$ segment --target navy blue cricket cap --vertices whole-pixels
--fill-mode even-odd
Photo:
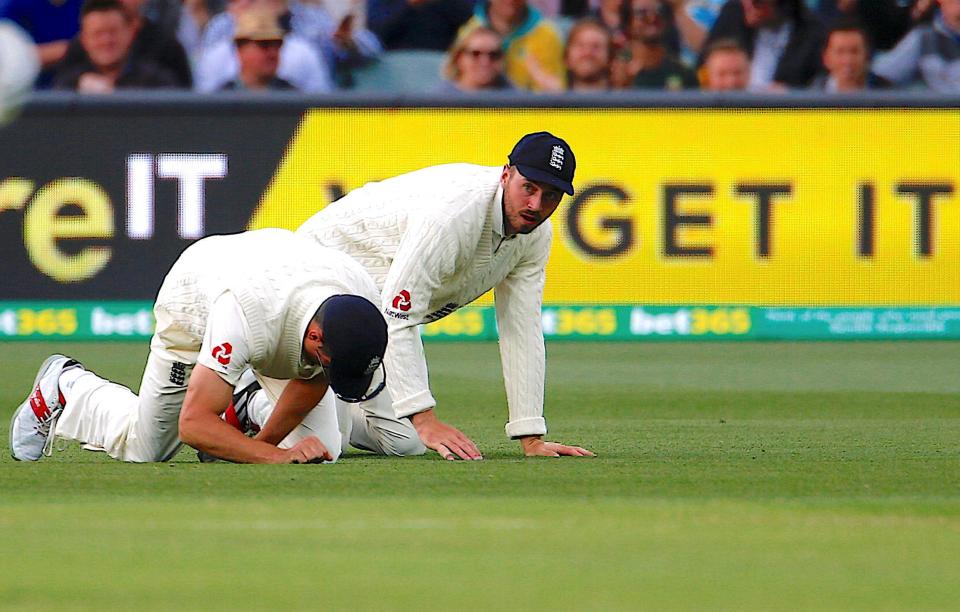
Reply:
[[[376,389],[370,389],[374,375],[382,366],[387,343],[387,324],[378,307],[368,300],[358,295],[341,294],[332,296],[321,304],[322,318],[323,350],[331,359],[330,365],[324,367],[330,387],[341,400],[354,403],[371,399],[381,392],[385,386],[386,371]]]
[[[562,139],[547,132],[537,132],[526,135],[516,144],[508,157],[510,165],[514,166],[525,177],[533,181],[540,182],[553,186],[572,196],[575,192],[572,185],[576,164],[576,159],[568,144]]]

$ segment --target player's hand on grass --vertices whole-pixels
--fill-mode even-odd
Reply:
[[[466,436],[456,428],[439,420],[432,409],[412,415],[411,420],[423,444],[429,448],[437,452],[444,458],[450,460],[460,459],[469,460],[479,460],[483,458],[475,444]]]
[[[592,457],[596,455],[592,452],[579,446],[570,446],[553,442],[545,441],[539,436],[528,436],[520,438],[521,443],[525,456],[529,457],[540,456],[552,457],[569,456],[581,456]]]
[[[278,458],[282,459],[277,463],[294,463],[298,464],[309,463],[316,463],[322,461],[332,461],[333,457],[331,453],[317,437],[311,436],[302,440],[289,449],[283,450]]]

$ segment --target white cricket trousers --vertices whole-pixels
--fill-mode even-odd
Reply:
[[[330,389],[319,405],[309,415],[319,420],[321,414],[324,418],[332,412],[336,415],[342,440],[342,452],[350,446],[384,455],[397,456],[422,455],[426,450],[409,418],[396,418],[388,385],[378,396],[369,401],[358,403],[349,403],[338,399]],[[272,414],[276,401],[287,381],[257,377],[263,388],[255,394],[248,405],[248,413],[252,421],[262,428]],[[285,441],[297,442],[306,435],[315,435],[313,425],[294,430]]]
[[[156,308],[157,323],[139,393],[135,394],[127,387],[108,381],[90,371],[78,370],[67,373],[72,382],[60,385],[66,404],[54,432],[58,438],[80,442],[86,449],[103,451],[117,459],[129,462],[157,462],[170,460],[181,447],[178,432],[178,422],[188,383],[195,364],[202,337],[202,327],[199,334],[188,324],[178,321],[163,309]],[[343,438],[340,433],[332,394],[328,393],[324,399],[293,432],[277,446],[288,448],[308,435],[317,436],[336,459],[340,454]],[[269,383],[270,379],[262,382],[271,406],[280,397],[269,392],[283,387]]]

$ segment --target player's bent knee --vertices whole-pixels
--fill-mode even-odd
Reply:
[[[392,439],[383,445],[385,454],[395,456],[417,456],[426,453],[426,448],[418,436],[414,435],[413,437],[405,437]]]

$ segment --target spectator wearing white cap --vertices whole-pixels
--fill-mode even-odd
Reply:
[[[235,44],[240,65],[239,73],[235,79],[226,83],[220,90],[241,90],[254,91],[277,90],[291,90],[296,89],[289,82],[277,76],[281,49],[284,43],[284,33],[274,15],[267,11],[250,11],[241,15],[238,21],[234,37]]]
[[[195,89],[201,92],[210,92],[220,90],[228,83],[237,81],[241,72],[241,60],[237,42],[240,23],[251,24],[270,19],[277,23],[276,13],[265,7],[254,5],[236,13],[236,28],[232,29],[231,39],[221,41],[203,51],[198,60],[195,71]],[[276,76],[292,85],[296,89],[310,93],[327,93],[335,89],[330,69],[309,42],[296,34],[283,33]],[[253,27],[245,24],[244,28]]]

